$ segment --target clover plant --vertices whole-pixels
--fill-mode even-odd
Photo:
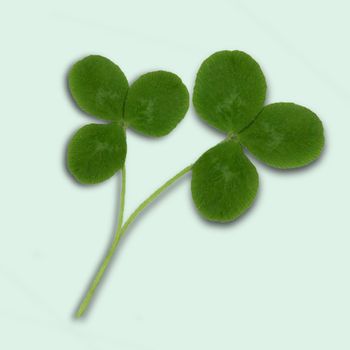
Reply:
[[[77,62],[70,71],[68,78],[69,87],[72,97],[81,110],[94,117],[108,122],[103,124],[91,124],[84,126],[77,131],[68,144],[67,157],[67,165],[70,172],[77,181],[84,184],[95,184],[106,180],[112,176],[118,171],[122,169],[122,181],[121,202],[117,232],[110,250],[90,289],[77,312],[77,316],[81,316],[85,311],[118,243],[122,226],[125,198],[125,188],[126,182],[124,165],[127,151],[126,130],[129,127],[146,136],[158,137],[163,136],[172,131],[185,115],[189,106],[189,92],[178,76],[172,73],[163,71],[157,71],[145,74],[140,77],[129,87],[128,81],[119,67],[107,58],[101,56],[91,55]]]
[[[258,190],[258,173],[243,151],[243,146],[258,159],[272,167],[284,169],[301,167],[310,163],[319,157],[324,144],[323,128],[320,120],[313,112],[304,107],[291,103],[277,103],[264,106],[266,91],[266,83],[261,68],[248,54],[238,51],[222,51],[214,54],[203,62],[198,72],[193,93],[193,102],[198,115],[210,125],[227,134],[225,140],[202,155],[193,166],[191,187],[193,200],[200,214],[209,220],[221,222],[234,220],[250,207]]]
[[[85,112],[108,123],[101,124],[89,124],[78,130],[69,143],[67,157],[68,168],[76,180],[85,184],[99,183],[113,176],[118,170],[122,170],[122,185],[118,225],[113,242],[76,313],[77,318],[84,314],[124,233],[141,212],[166,189],[188,172],[192,171],[191,192],[196,208],[205,219],[218,222],[234,221],[250,207],[256,195],[259,183],[257,171],[244,152],[244,147],[256,158],[274,168],[287,169],[305,166],[319,157],[324,145],[323,125],[314,113],[307,108],[291,103],[276,103],[264,106],[266,94],[266,82],[260,66],[246,53],[238,51],[219,51],[205,60],[198,71],[193,94],[193,104],[198,115],[211,126],[226,134],[225,139],[199,157],[195,163],[186,167],[160,187],[138,206],[123,224],[126,184],[125,160],[127,151],[125,130],[129,127],[147,136],[160,137],[171,132],[183,118],[189,107],[189,97],[187,89],[176,75],[168,72],[160,71],[144,74],[129,87],[128,82],[120,68],[108,59],[100,56],[88,56],[75,64],[69,74],[69,88],[76,103]]]

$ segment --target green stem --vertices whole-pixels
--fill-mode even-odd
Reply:
[[[136,209],[129,217],[123,226],[120,235],[123,236],[127,229],[133,222],[142,211],[158,197],[161,193],[187,173],[192,169],[192,165],[191,165],[189,166],[188,166],[178,173],[176,175],[166,182],[154,192],[136,208]]]
[[[126,180],[126,175],[125,164],[122,169],[122,186],[120,196],[120,206],[118,218],[118,224],[114,239],[106,255],[88,290],[79,306],[79,307],[75,315],[78,319],[84,314],[88,307],[102,278],[117,247],[121,236],[121,229],[123,224],[123,220],[125,204]]]
[[[111,246],[108,251],[106,256],[91,285],[83,300],[80,305],[78,310],[76,313],[76,317],[78,318],[82,316],[88,307],[95,292],[104,274],[117,247],[121,237],[123,236],[128,228],[142,211],[158,197],[161,193],[187,173],[192,169],[192,165],[185,168],[165,183],[154,192],[136,208],[136,209],[129,217],[126,221],[124,225],[122,225],[123,213],[124,213],[125,193],[125,168],[123,168],[122,176],[123,180],[122,182],[121,201],[121,207],[119,215],[118,227],[113,241]]]
[[[125,163],[122,169],[122,185],[120,197],[120,208],[118,218],[118,224],[116,232],[119,232],[121,229],[123,225],[124,216],[125,204],[126,184],[126,172]]]

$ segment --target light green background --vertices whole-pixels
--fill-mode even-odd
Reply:
[[[318,1],[314,0],[216,1],[163,0],[129,1],[104,0],[16,1],[2,1],[0,15],[1,48],[0,65],[1,117],[0,152],[1,168],[0,199],[0,348],[6,350],[78,350],[83,349],[110,350],[232,350],[346,350],[350,349],[349,216],[349,116],[350,6],[348,0]],[[222,49],[238,49],[248,52],[261,64],[268,81],[268,102],[291,101],[305,105],[320,115],[326,129],[327,147],[321,160],[305,170],[284,172],[272,170],[256,162],[262,184],[256,204],[243,218],[229,225],[208,224],[198,216],[191,202],[189,176],[176,185],[143,215],[127,234],[87,319],[77,322],[71,317],[83,291],[111,239],[116,219],[118,178],[89,188],[75,184],[64,170],[64,155],[66,142],[75,129],[92,121],[73,107],[66,90],[66,73],[72,63],[90,53],[102,54],[117,62],[130,80],[149,70],[164,69],[178,73],[191,91],[198,66],[209,54]],[[220,140],[222,136],[202,123],[191,109],[186,118],[172,134],[159,140],[151,140],[130,132],[128,136],[127,215],[155,188]]]

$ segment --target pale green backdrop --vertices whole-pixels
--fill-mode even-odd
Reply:
[[[350,261],[349,196],[350,96],[349,1],[266,0],[230,1],[102,0],[2,1],[0,13],[1,50],[0,63],[1,114],[0,139],[0,206],[0,348],[6,350],[180,350],[350,350],[350,294],[349,271]],[[261,185],[257,202],[247,214],[234,224],[221,226],[205,222],[197,214],[191,201],[188,176],[176,185],[143,215],[128,233],[87,318],[77,323],[72,317],[73,311],[112,236],[116,218],[118,176],[100,185],[87,188],[74,183],[64,169],[64,153],[67,140],[79,126],[92,121],[74,107],[66,92],[66,75],[71,63],[90,53],[105,55],[119,64],[131,81],[144,72],[159,69],[170,70],[180,75],[191,91],[198,66],[209,54],[221,49],[238,49],[248,52],[261,64],[268,81],[268,102],[291,101],[305,105],[318,113],[326,128],[327,144],[323,158],[307,169],[287,172],[271,170],[257,162]],[[127,189],[127,214],[157,186],[195,159],[223,137],[200,121],[192,110],[172,134],[156,141],[128,132]]]

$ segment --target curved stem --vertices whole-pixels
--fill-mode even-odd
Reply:
[[[122,227],[120,235],[123,236],[128,228],[142,211],[158,197],[161,193],[187,173],[192,169],[192,165],[191,165],[189,166],[188,166],[178,173],[176,175],[166,182],[154,192],[136,208],[136,209],[129,217],[125,223]]]
[[[126,180],[126,175],[125,164],[122,169],[122,186],[120,196],[120,205],[118,219],[118,224],[115,236],[113,241],[106,255],[88,290],[79,306],[79,307],[75,315],[78,319],[84,314],[87,309],[96,290],[101,280],[118,245],[121,236],[120,234],[123,223],[124,210],[125,206]]]
[[[121,210],[119,214],[119,219],[118,226],[115,237],[109,250],[88,291],[85,296],[76,313],[76,317],[81,317],[84,313],[88,307],[95,292],[103,276],[105,271],[108,266],[121,238],[125,233],[128,228],[134,221],[141,212],[150,204],[164,191],[175,182],[178,180],[192,169],[192,165],[186,167],[165,183],[154,192],[136,208],[136,209],[129,217],[126,221],[124,225],[121,224],[123,218],[125,198],[125,170],[123,167],[123,186],[121,194]]]

